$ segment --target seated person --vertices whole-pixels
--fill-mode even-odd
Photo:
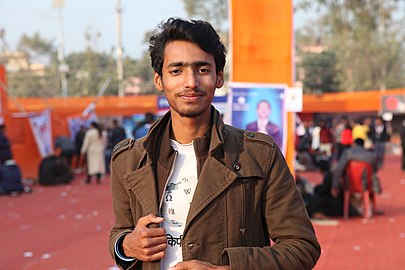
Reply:
[[[72,140],[65,136],[58,136],[55,141],[55,149],[57,149],[60,153],[60,157],[64,158],[69,166],[70,168],[72,165],[72,161],[73,157],[75,154],[76,148],[75,144]]]
[[[318,219],[329,219],[329,217],[338,217],[343,216],[343,193],[339,192],[337,197],[332,196],[331,190],[332,180],[332,172],[330,171],[330,167],[331,163],[327,160],[321,160],[318,165],[323,177],[322,183],[314,187],[313,192],[309,193],[301,193],[304,199],[307,209],[308,213],[311,218]],[[360,215],[355,209],[351,208],[349,210],[351,216],[355,216]],[[303,181],[297,181],[297,185]]]
[[[310,153],[306,150],[302,149],[298,149],[297,156],[297,161],[301,166],[300,168],[305,171],[312,171],[317,169],[317,167],[314,162],[313,158]]]
[[[0,194],[6,194],[19,193],[24,191],[24,187],[22,183],[22,176],[21,171],[15,160],[11,159],[6,160],[3,165],[0,169]]]
[[[74,175],[71,169],[68,165],[65,159],[52,154],[42,160],[39,167],[39,181],[41,185],[50,185],[69,184],[74,177]]]

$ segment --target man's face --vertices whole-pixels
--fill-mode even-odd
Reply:
[[[266,119],[266,120],[268,119],[271,112],[269,105],[265,102],[260,102],[257,107],[257,112],[258,118],[263,120]]]
[[[203,115],[205,113],[209,115],[209,110],[216,88],[222,87],[223,83],[223,72],[216,73],[215,61],[212,55],[205,52],[196,45],[192,43],[184,41],[173,41],[166,44],[162,72],[162,77],[155,73],[154,81],[157,89],[164,92],[171,108],[173,113],[177,113],[180,117],[195,117]]]

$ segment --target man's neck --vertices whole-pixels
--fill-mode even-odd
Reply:
[[[258,118],[258,121],[263,122],[267,122],[270,120],[267,118]]]
[[[190,143],[197,138],[204,136],[208,130],[210,125],[210,113],[208,110],[208,116],[204,115],[199,116],[190,118],[186,117],[182,117],[176,114],[172,114],[172,133],[171,137],[179,143],[184,144]]]

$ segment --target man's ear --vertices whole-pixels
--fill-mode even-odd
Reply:
[[[216,88],[221,88],[224,84],[224,73],[223,71],[219,71],[217,75]]]
[[[162,91],[163,91],[163,87],[162,80],[161,76],[156,72],[154,72],[154,84],[157,90]]]

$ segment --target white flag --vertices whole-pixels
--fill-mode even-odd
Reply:
[[[51,121],[50,112],[51,111],[47,110],[43,112],[38,114],[33,114],[29,116],[29,122],[38,148],[41,156],[43,158],[54,152],[53,151],[52,139],[51,128]]]

